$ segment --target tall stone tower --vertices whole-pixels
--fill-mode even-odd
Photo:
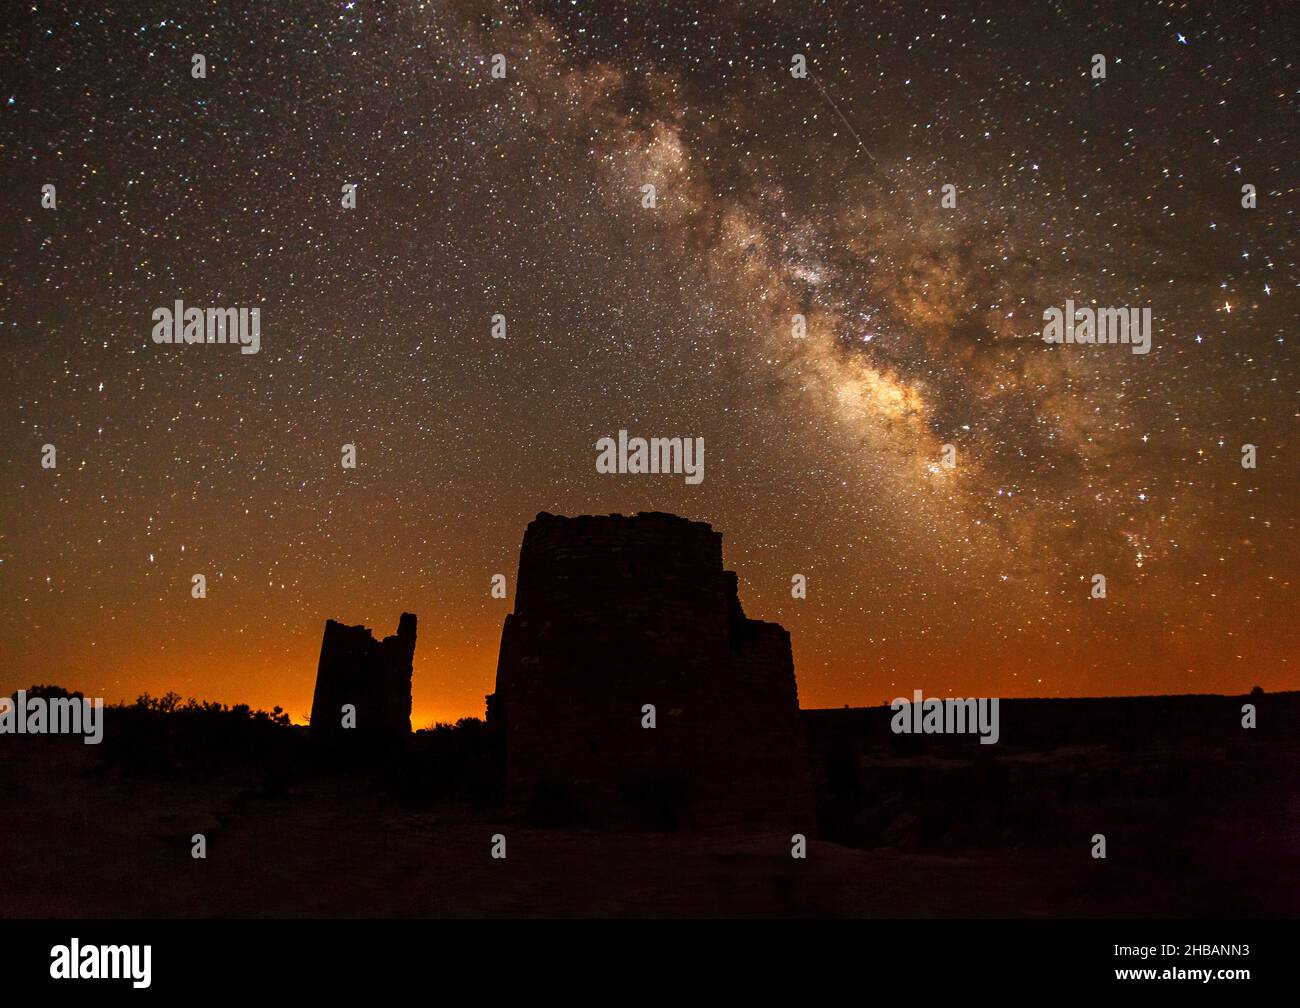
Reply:
[[[326,622],[321,648],[311,716],[311,734],[315,738],[343,741],[350,737],[369,741],[405,739],[410,733],[412,665],[416,641],[416,615],[402,612],[396,634],[377,641],[365,626],[347,626],[331,619]],[[347,703],[355,708],[356,728],[343,728],[343,708]]]
[[[505,618],[494,694],[488,697],[488,722],[505,737],[508,796],[519,806],[552,803],[592,822],[658,817],[673,823],[791,824],[811,828],[811,789],[803,748],[789,635],[780,625],[747,619],[738,600],[736,576],[722,567],[721,535],[709,525],[662,513],[569,517],[541,513],[527,528],[522,544],[514,612]]]

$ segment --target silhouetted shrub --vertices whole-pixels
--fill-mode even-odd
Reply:
[[[294,728],[280,706],[267,713],[242,704],[232,706],[192,699],[182,702],[180,695],[171,691],[159,698],[144,692],[133,704],[106,707],[102,754],[108,766],[125,773],[162,778],[207,778],[235,771],[257,771],[272,793],[285,790],[301,748],[301,730]]]
[[[504,778],[504,747],[501,738],[489,730],[485,722],[477,718],[462,718],[454,724],[436,723],[429,728],[415,732],[394,769],[392,789],[399,798],[416,801],[462,801],[477,805],[493,803],[499,798]]]
[[[28,698],[59,699],[84,699],[84,694],[78,691],[69,691],[61,686],[52,685],[33,685],[26,688],[25,692]],[[14,691],[10,696],[16,701],[18,691]]]

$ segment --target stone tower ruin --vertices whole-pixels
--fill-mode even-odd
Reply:
[[[566,813],[588,821],[660,820],[666,825],[724,823],[811,826],[811,790],[802,741],[790,640],[782,626],[746,618],[738,599],[736,574],[722,569],[721,535],[706,524],[663,513],[569,517],[541,513],[527,528],[521,549],[514,612],[505,618],[494,694],[488,697],[488,724],[505,738],[508,795],[516,805]],[[648,729],[646,704],[654,707],[655,726]]]
[[[377,641],[365,626],[348,626],[333,620],[327,620],[322,642],[311,715],[311,733],[313,738],[343,741],[349,736],[369,741],[405,739],[410,733],[412,664],[416,640],[416,615],[402,612],[396,634]],[[356,713],[356,728],[344,729],[342,709],[345,704],[354,705]]]

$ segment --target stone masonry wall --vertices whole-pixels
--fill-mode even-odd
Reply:
[[[567,518],[542,513],[529,525],[522,544],[514,613],[505,617],[495,693],[488,698],[489,723],[505,738],[508,794],[518,805],[557,804],[590,821],[660,818],[671,824],[792,822],[811,828],[809,784],[802,746],[789,636],[779,625],[746,619],[738,601],[736,576],[722,568],[721,534],[705,524],[662,513]],[[657,727],[642,728],[644,704],[656,706]]]
[[[401,740],[410,734],[412,664],[416,640],[416,615],[402,613],[396,634],[377,641],[365,626],[348,626],[333,620],[327,620],[322,642],[311,716],[311,733],[314,738],[341,740],[354,731],[360,740]],[[351,730],[342,728],[342,706],[351,703],[356,709],[356,728]]]

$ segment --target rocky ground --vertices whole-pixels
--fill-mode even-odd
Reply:
[[[866,917],[1287,916],[1300,910],[1300,818],[1294,743],[1258,752],[1283,776],[1265,781],[1248,818],[1222,792],[1222,774],[1209,783],[1224,812],[1193,822],[1171,821],[1161,792],[1143,797],[1144,787],[1203,791],[1207,783],[1179,770],[1187,754],[1155,747],[1139,762],[1107,745],[1010,754],[1006,809],[988,808],[987,771],[929,755],[857,754],[856,773],[875,788],[872,807],[840,821],[841,843],[811,837],[806,860],[792,859],[787,833],[617,833],[530,827],[463,804],[399,802],[365,776],[310,776],[271,791],[232,776],[191,783],[138,777],[105,767],[96,749],[69,738],[8,739],[0,760],[0,857],[6,880],[0,911],[8,917],[497,917],[862,916]],[[1093,821],[1110,824],[1107,860],[1089,856]],[[1061,782],[1087,780],[1074,799],[1089,812],[1076,817]],[[206,836],[207,859],[190,857],[194,833]],[[993,823],[1011,809],[1016,821],[1001,831],[970,824]],[[506,835],[506,859],[489,856],[495,833]],[[1042,842],[1034,841],[1034,805],[1044,810]],[[940,801],[935,796],[965,793],[968,800]]]

